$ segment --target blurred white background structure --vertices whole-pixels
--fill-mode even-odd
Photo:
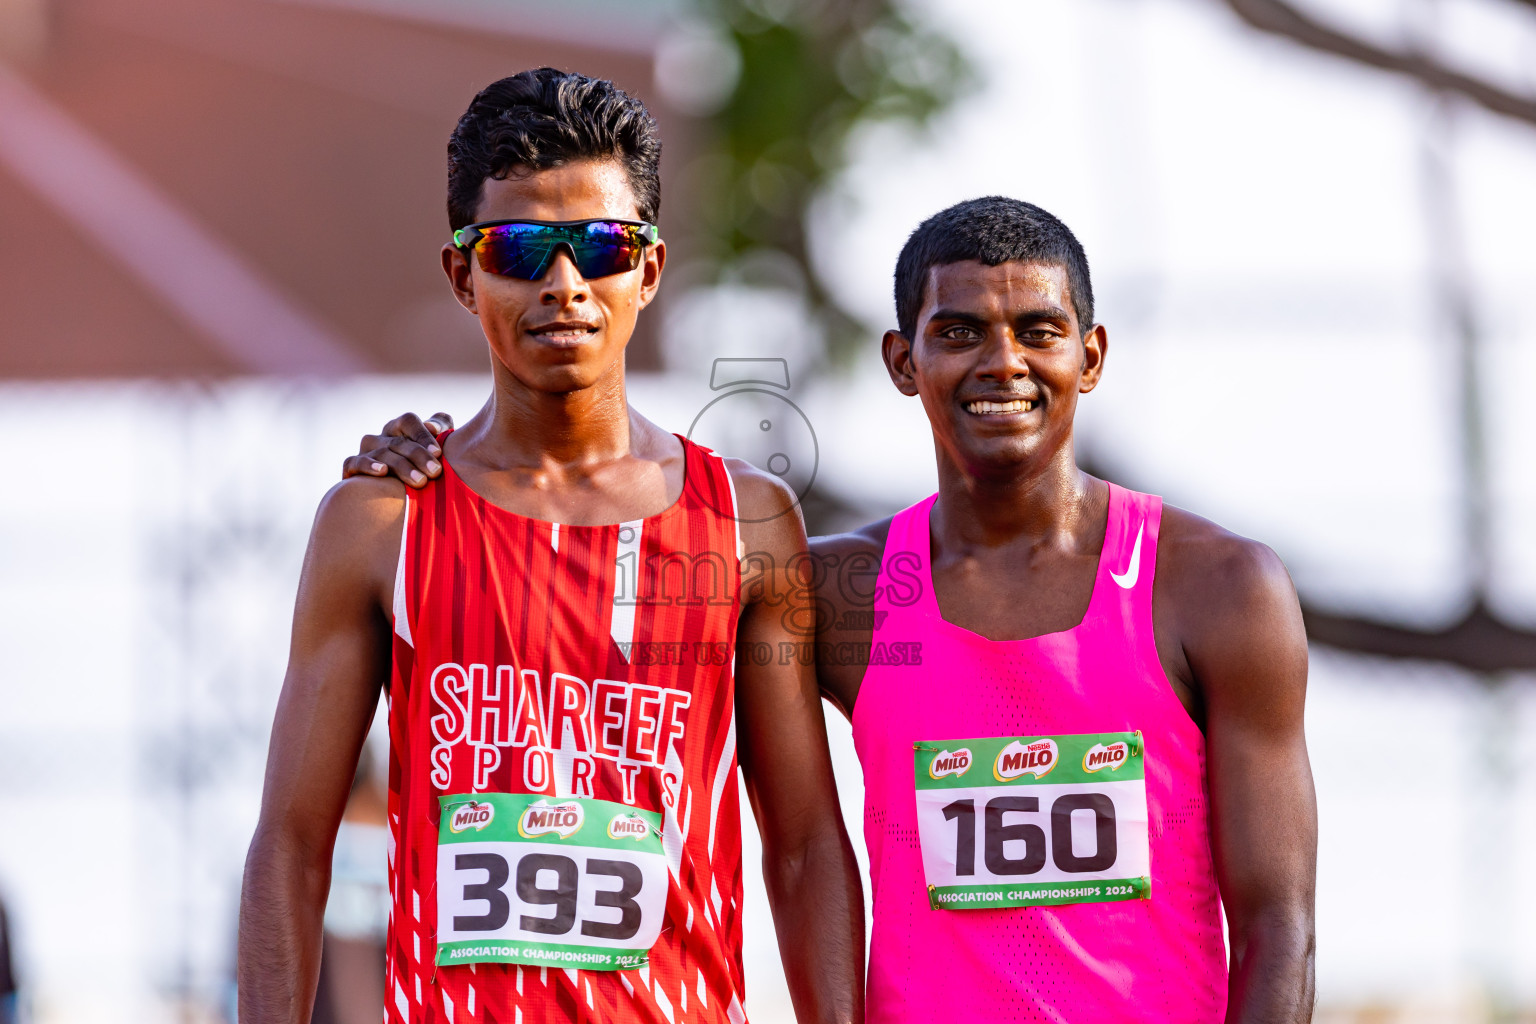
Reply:
[[[841,518],[885,516],[935,487],[923,412],[892,389],[879,363],[876,339],[892,323],[891,268],[915,223],[953,201],[997,192],[1033,201],[1063,218],[1085,243],[1110,344],[1105,384],[1080,404],[1080,452],[1100,471],[1273,545],[1311,607],[1433,631],[1459,620],[1479,595],[1503,622],[1536,629],[1536,147],[1536,127],[1257,31],[1213,0],[912,0],[908,14],[957,42],[979,86],[920,130],[875,122],[857,133],[848,163],[818,196],[805,219],[817,277],[856,313],[868,340],[844,365],[827,364],[793,291],[739,281],[679,288],[661,314],[659,365],[633,378],[632,401],[654,420],[681,433],[709,400],[708,362],[718,356],[786,356],[821,449],[817,493]],[[11,909],[29,1019],[37,1024],[222,1020],[227,1013],[240,870],[258,804],[266,739],[286,657],[288,621],[310,516],[359,436],[404,409],[469,417],[485,395],[484,374],[419,372],[302,380],[199,371],[91,381],[17,372],[0,383],[0,418],[11,431],[0,539],[0,892]],[[1536,678],[1313,648],[1307,727],[1319,797],[1318,1016],[1319,1021],[1536,1022]],[[1305,10],[1377,43],[1425,53],[1536,97],[1536,12],[1519,0],[1307,0]],[[762,1024],[792,1021],[760,878],[748,872],[748,1014]],[[846,817],[861,855],[862,789],[846,723],[829,715]],[[658,80],[704,45],[673,33],[657,8]],[[46,207],[0,144],[0,203]],[[473,333],[458,321],[441,329],[454,371],[475,360]],[[7,322],[0,350],[50,343]],[[421,4],[337,2],[415,17]],[[1475,324],[1471,347],[1457,317],[1458,295]],[[73,259],[59,275],[93,271]]]

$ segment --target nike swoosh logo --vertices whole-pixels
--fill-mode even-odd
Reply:
[[[1127,568],[1124,573],[1116,573],[1111,571],[1110,575],[1116,584],[1127,590],[1134,588],[1138,580],[1140,555],[1143,532],[1145,523],[1139,524],[1136,538]]]

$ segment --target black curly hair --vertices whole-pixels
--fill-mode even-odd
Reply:
[[[544,169],[574,160],[615,158],[622,161],[642,219],[655,224],[659,214],[661,145],[655,121],[645,105],[610,82],[544,66],[501,79],[478,93],[452,132],[448,145],[448,213],[451,231],[474,222],[485,179],[504,179],[517,168]]]
[[[1079,241],[1063,222],[1037,205],[997,195],[960,202],[928,218],[911,233],[900,254],[895,273],[895,301],[899,331],[912,340],[931,267],[972,260],[991,266],[1014,261],[1031,261],[1060,265],[1067,273],[1069,291],[1080,332],[1093,325],[1094,300],[1087,258]]]

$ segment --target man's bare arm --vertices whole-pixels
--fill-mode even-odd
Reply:
[[[1315,796],[1305,741],[1303,716],[1307,674],[1306,637],[1294,589],[1281,561],[1268,547],[1233,536],[1191,516],[1174,512],[1167,552],[1180,567],[1172,582],[1180,596],[1179,629],[1189,669],[1203,705],[1215,865],[1229,926],[1231,965],[1227,1019],[1232,1024],[1295,1024],[1311,1020],[1313,990],[1315,872],[1317,835]]]
[[[762,835],[764,876],[796,1017],[803,1023],[863,1021],[863,898],[856,860],[842,818],[831,764],[820,697],[808,650],[814,623],[806,537],[792,496],[782,483],[735,459],[729,460],[746,520],[779,514],[765,522],[743,522],[743,539],[747,552],[764,556],[750,575],[737,637],[737,713],[740,756],[749,796]],[[770,659],[750,657],[756,650],[770,651]]]
[[[337,485],[322,502],[310,539],[298,593],[289,662],[273,728],[259,822],[249,850],[242,889],[238,954],[239,1014],[242,1024],[308,1024],[318,977],[323,912],[329,887],[332,849],[360,751],[390,665],[390,626],[384,613],[390,568],[398,554],[403,490],[395,481],[357,480]]]
[[[874,624],[874,596],[891,519],[887,518],[843,534],[810,538],[810,547],[818,571],[816,631],[816,676],[823,696],[850,721],[863,677]]]

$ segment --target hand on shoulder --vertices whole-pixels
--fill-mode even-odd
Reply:
[[[414,414],[407,412],[386,423],[380,435],[363,435],[359,445],[359,453],[343,460],[343,479],[361,476],[382,477],[395,476],[414,488],[420,488],[442,472],[440,435],[454,428],[453,418],[441,411],[424,421]]]

